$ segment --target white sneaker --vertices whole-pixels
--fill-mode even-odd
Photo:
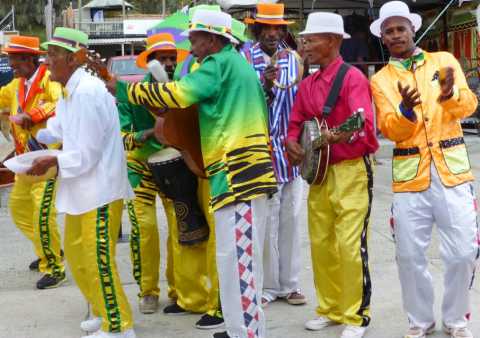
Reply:
[[[82,331],[89,332],[95,332],[101,329],[102,320],[101,317],[95,317],[81,322],[80,327]]]
[[[413,327],[409,328],[409,329],[404,337],[405,338],[426,338],[426,336],[432,334],[435,330],[435,323],[432,323],[431,326],[426,329],[421,328],[417,327]]]
[[[355,326],[347,325],[343,331],[341,337],[342,338],[361,338],[363,337],[365,333],[367,328],[365,327]]]
[[[84,336],[81,338],[137,338],[133,329],[129,329],[129,330],[123,332],[117,333],[113,333],[105,332],[100,330],[90,335]]]
[[[444,324],[443,327],[445,333],[449,335],[450,335],[451,338],[473,338],[473,335],[470,330],[466,327],[449,327]]]
[[[331,320],[326,317],[321,316],[316,318],[312,320],[307,321],[305,324],[305,328],[308,330],[316,331],[321,330],[327,327],[339,324]]]

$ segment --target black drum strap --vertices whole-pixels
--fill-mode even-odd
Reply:
[[[343,81],[347,72],[351,66],[346,63],[342,63],[337,73],[333,83],[326,101],[323,107],[322,112],[322,118],[325,119],[328,117],[335,106],[341,89],[343,84]]]

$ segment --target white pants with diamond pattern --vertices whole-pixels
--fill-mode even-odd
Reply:
[[[227,332],[231,338],[265,338],[265,319],[261,304],[261,293],[263,282],[262,258],[267,206],[266,197],[262,196],[246,203],[238,203],[215,211],[216,251],[217,266],[219,279],[221,304]]]

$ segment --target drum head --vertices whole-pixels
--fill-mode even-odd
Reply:
[[[181,153],[176,149],[171,147],[167,147],[153,154],[149,157],[147,162],[150,163],[159,163],[173,160],[181,157]]]
[[[320,137],[320,128],[318,123],[316,119],[304,122],[303,129],[300,140],[300,144],[305,152],[304,160],[302,161],[300,169],[302,178],[303,177],[310,185],[315,181],[317,173],[319,158],[319,150],[313,150],[313,141]]]

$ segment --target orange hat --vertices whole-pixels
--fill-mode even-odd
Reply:
[[[147,37],[146,42],[147,45],[145,51],[139,54],[136,60],[137,66],[141,68],[147,68],[148,56],[152,53],[156,51],[177,51],[174,38],[172,34],[168,33],[159,33]]]
[[[284,3],[257,3],[257,11],[254,18],[245,18],[245,23],[250,24],[258,23],[270,25],[288,25],[293,23],[293,21],[288,21],[284,20]]]
[[[9,43],[3,50],[3,52],[12,54],[15,53],[30,54],[39,55],[47,53],[40,50],[40,41],[38,37],[24,36],[12,36]]]

